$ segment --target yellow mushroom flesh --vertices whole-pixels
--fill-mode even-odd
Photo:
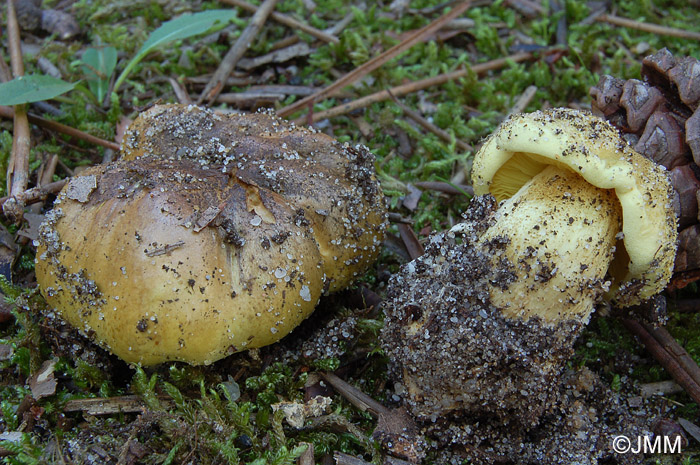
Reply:
[[[429,239],[424,255],[403,266],[389,281],[385,306],[386,319],[381,338],[400,392],[414,416],[433,422],[450,415],[527,428],[536,425],[557,401],[562,373],[573,352],[574,343],[596,305],[607,298],[620,307],[637,304],[662,290],[670,278],[675,252],[676,226],[671,187],[664,169],[631,150],[610,125],[586,113],[564,108],[511,117],[485,143],[475,158],[472,172],[475,197],[464,214],[464,222]]]
[[[496,224],[487,230],[479,242],[484,246],[495,240],[506,240],[505,247],[492,255],[492,260],[497,261],[505,258],[513,264],[514,281],[506,287],[493,286],[490,292],[492,304],[508,316],[526,318],[537,316],[548,322],[555,322],[563,319],[576,318],[586,322],[596,300],[607,290],[609,283],[605,284],[605,276],[612,260],[617,235],[620,230],[620,207],[614,192],[594,187],[580,176],[567,169],[550,166],[534,176],[513,196],[503,202],[496,214]]]
[[[594,304],[603,298],[623,307],[638,304],[662,290],[670,279],[675,255],[677,235],[675,214],[672,207],[672,188],[665,170],[632,150],[608,123],[585,112],[567,109],[556,109],[514,116],[506,122],[486,142],[475,158],[473,172],[474,192],[479,195],[490,193],[503,203],[497,214],[500,224],[481,241],[498,236],[510,238],[509,251],[504,254],[513,263],[518,279],[505,290],[496,286],[491,292],[492,301],[508,315],[528,318],[536,315],[551,323],[574,316],[586,322]],[[548,286],[540,287],[542,278],[549,270],[554,272]],[[526,192],[534,189],[537,195]]]

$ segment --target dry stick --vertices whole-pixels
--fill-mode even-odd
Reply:
[[[185,87],[176,80],[172,78],[167,78],[180,104],[184,104],[188,105],[192,103],[192,101]]]
[[[681,312],[697,312],[700,308],[700,298],[695,298],[693,299],[687,299],[674,301],[672,304],[676,311]]]
[[[473,187],[468,185],[458,185],[451,183],[436,181],[420,181],[413,184],[422,189],[436,191],[452,195],[462,195],[464,192],[470,195],[474,195]]]
[[[9,193],[13,196],[17,196],[27,189],[29,173],[30,133],[26,105],[15,105],[13,124],[13,144],[7,172],[7,185]],[[13,0],[7,0],[7,32],[12,72],[15,79],[24,75],[20,37],[20,33]],[[9,217],[20,218],[23,210],[23,205],[13,203],[6,213]]]
[[[473,147],[469,144],[451,135],[447,132],[433,124],[424,118],[417,112],[409,108],[401,102],[388,90],[389,94],[393,100],[401,109],[406,115],[412,119],[427,131],[431,132],[449,143],[454,139],[457,146],[464,151],[473,151]]]
[[[562,14],[557,22],[556,35],[556,44],[562,46],[566,46],[567,42],[567,31],[566,14]],[[558,0],[550,0],[551,14],[555,14],[563,10],[561,5],[560,5]]]
[[[358,109],[366,107],[372,104],[390,99],[392,94],[397,97],[418,91],[433,86],[440,85],[453,80],[468,76],[470,71],[466,69],[461,69],[429,78],[394,87],[387,90],[383,90],[347,103],[319,112],[314,112],[311,119],[314,122],[348,113]],[[481,74],[493,70],[501,68],[506,65],[509,61],[518,62],[524,61],[532,58],[533,54],[529,52],[521,52],[510,56],[493,60],[472,66],[471,71],[477,74]],[[298,124],[302,124],[307,118],[301,117],[294,120]]]
[[[40,187],[31,188],[27,190],[19,196],[20,201],[26,205],[34,203],[45,199],[50,194],[56,194],[66,185],[69,179],[58,180]],[[7,196],[0,198],[0,206],[4,206],[5,202],[11,199],[15,199],[15,197]]]
[[[338,451],[334,451],[333,458],[335,465],[371,465],[371,463],[364,460],[348,454]]]
[[[7,65],[5,61],[0,59],[0,81],[3,82],[7,82],[11,80],[12,80],[12,74],[10,69]]]
[[[117,413],[142,413],[148,409],[141,397],[136,395],[126,395],[116,397],[76,399],[68,401],[63,408],[63,412],[74,412],[79,411],[84,412],[90,415],[109,415]],[[170,406],[171,402],[168,397],[159,396],[159,401],[165,403]]]
[[[688,353],[664,327],[658,327],[654,328],[645,324],[644,327],[656,340],[674,359],[696,383],[700,386],[700,368]]]
[[[249,23],[236,41],[233,47],[229,50],[216,71],[200,96],[197,103],[201,103],[206,100],[210,104],[214,102],[223,88],[226,81],[236,64],[248,49],[254,38],[262,27],[270,13],[274,8],[278,0],[265,0],[261,6],[253,16]]]
[[[330,96],[335,92],[345,87],[354,83],[419,42],[443,27],[447,23],[461,14],[469,7],[470,2],[462,2],[454,7],[450,12],[417,31],[405,40],[395,46],[375,57],[349,73],[346,74],[337,80],[332,84],[312,95],[298,101],[278,111],[278,114],[282,117],[286,117],[298,110],[306,106],[312,106],[314,102]]]
[[[28,119],[31,123],[49,130],[65,134],[92,144],[119,151],[120,145],[114,142],[105,140],[76,129],[54,121],[48,120],[30,113],[28,115]],[[14,110],[10,107],[0,105],[0,117],[9,118],[14,118]]]
[[[376,417],[389,414],[390,410],[386,407],[363,392],[351,385],[334,374],[329,372],[320,372],[319,375],[353,405],[362,411],[366,411]]]
[[[507,115],[506,119],[510,116],[518,113],[522,113],[534,97],[537,90],[537,86],[533,85],[529,85],[525,90],[520,96]]]
[[[507,0],[506,5],[510,6],[520,12],[525,14],[530,11],[534,12],[533,18],[538,14],[543,14],[545,10],[541,3],[536,2],[531,0]]]
[[[602,14],[594,18],[598,21],[605,22],[615,25],[639,30],[655,34],[664,35],[690,39],[700,40],[700,33],[691,31],[657,25],[628,19],[608,14]]]
[[[38,186],[43,186],[51,183],[57,167],[58,165],[58,155],[54,154],[50,156],[48,161],[45,165],[43,170],[38,178]]]
[[[330,43],[338,43],[341,41],[335,36],[296,20],[288,16],[278,12],[270,12],[270,18],[292,29],[298,29],[322,41]],[[239,7],[252,13],[256,13],[259,8],[244,1],[240,0],[220,0],[224,3]]]
[[[650,397],[658,395],[666,395],[678,393],[683,392],[683,388],[674,381],[672,380],[666,380],[664,381],[645,383],[640,385],[640,394],[644,397]]]
[[[645,347],[652,355],[673,378],[690,396],[696,403],[700,403],[700,386],[664,348],[659,343],[639,322],[629,319],[623,319],[622,323],[628,330],[638,337]]]
[[[37,187],[41,188],[51,183],[57,166],[59,157],[55,154],[52,154],[47,162],[43,163],[37,176]],[[35,214],[41,213],[42,204],[35,204],[30,207],[30,211]],[[30,191],[25,191],[24,196]]]
[[[10,56],[12,73],[14,78],[17,78],[24,75],[24,67],[22,57],[20,34],[20,29],[18,24],[13,0],[7,0],[7,37]]]

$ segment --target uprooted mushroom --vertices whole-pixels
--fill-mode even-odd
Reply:
[[[221,115],[194,106],[161,105],[142,113],[125,133],[120,161],[87,169],[65,187],[41,227],[35,268],[42,293],[67,321],[124,360],[148,365],[175,359],[193,364],[210,363],[232,353],[269,344],[281,339],[312,312],[322,293],[344,288],[370,265],[378,254],[385,227],[385,208],[373,168],[374,156],[363,146],[343,145],[321,133],[297,127],[269,114]]]
[[[476,196],[462,223],[430,239],[425,255],[405,265],[391,281],[386,309],[387,322],[381,338],[414,416],[434,422],[448,414],[485,422],[494,420],[526,429],[538,424],[541,417],[557,407],[561,375],[579,330],[586,324],[596,304],[607,301],[621,307],[638,304],[664,289],[670,278],[676,249],[676,219],[672,203],[672,192],[666,170],[633,151],[607,122],[580,111],[560,109],[513,116],[487,140],[475,158],[472,176]]]

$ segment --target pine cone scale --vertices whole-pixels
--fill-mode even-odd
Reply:
[[[636,151],[669,169],[671,180],[677,195],[674,202],[678,216],[679,238],[679,248],[674,272],[679,273],[676,288],[700,279],[700,219],[698,209],[700,198],[700,60],[690,57],[677,58],[665,48],[643,59],[641,72],[642,80],[632,79],[626,81],[607,75],[601,77],[597,85],[590,89],[592,111],[604,117],[619,130]]]

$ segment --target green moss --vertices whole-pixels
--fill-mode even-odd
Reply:
[[[262,352],[264,361],[242,354],[205,368],[173,364],[150,370],[137,369],[130,381],[87,361],[59,358],[55,368],[60,380],[56,395],[40,400],[48,427],[59,440],[81,440],[77,431],[62,432],[56,427],[63,404],[73,398],[139,394],[153,415],[153,463],[182,463],[185,459],[199,463],[292,463],[307,442],[314,444],[317,462],[326,454],[340,451],[380,462],[378,451],[368,438],[376,422],[335,395],[332,410],[317,428],[295,431],[271,407],[281,401],[302,402],[309,371],[345,369],[349,380],[380,399],[386,395],[386,364],[377,338],[382,318],[360,316],[358,334],[349,352],[363,362],[348,368],[348,357],[276,363],[279,352]],[[469,8],[463,16],[474,20],[476,26],[451,38],[434,37],[420,43],[333,98],[316,103],[316,112],[384,89],[469,66],[512,53],[519,40],[510,32],[514,30],[540,47],[552,46],[558,21],[565,16],[568,30],[567,47],[556,53],[543,48],[533,61],[509,65],[479,77],[470,72],[467,77],[400,97],[401,102],[456,138],[475,146],[498,126],[528,85],[538,87],[528,112],[545,106],[588,105],[588,89],[604,73],[623,78],[639,78],[641,57],[665,46],[678,55],[700,56],[699,42],[585,21],[591,12],[585,2],[566,0],[562,11],[529,20],[501,1]],[[401,201],[409,183],[420,181],[449,181],[473,156],[416,125],[390,100],[333,119],[322,128],[343,142],[367,144],[376,155],[379,175],[392,212],[412,219],[415,232],[429,226],[434,231],[445,229],[458,218],[470,199],[425,191],[415,211],[404,210]],[[415,0],[400,14],[389,9],[390,2],[362,7],[340,0],[319,1],[311,14],[303,0],[280,0],[275,9],[324,30],[351,13],[354,18],[339,35],[339,44],[327,44],[270,20],[251,45],[248,57],[269,52],[275,43],[295,33],[316,49],[310,56],[270,66],[276,74],[271,81],[262,81],[263,68],[251,73],[262,83],[326,86],[447,11],[440,0]],[[211,74],[252,16],[242,11],[226,41],[204,44],[196,39],[181,41],[147,56],[136,68],[106,111],[88,94],[77,90],[52,103],[64,113],[55,120],[111,141],[122,118],[134,115],[136,106],[176,100],[167,78]],[[120,72],[154,29],[167,20],[186,11],[228,7],[212,1],[79,0],[72,9],[85,34],[74,41],[58,42],[51,37],[39,38],[40,54],[57,66],[65,79],[74,82],[84,78],[78,61],[84,48],[101,44],[114,46],[121,52],[116,72]],[[25,381],[46,359],[54,358],[41,333],[42,320],[35,291],[0,282],[4,295],[17,306],[13,321],[0,324],[0,343],[12,346],[13,357],[0,362],[0,410],[4,430],[17,428],[16,408],[28,393]],[[615,319],[596,317],[580,338],[571,367],[587,366],[599,373],[610,386],[624,392],[630,379],[629,367],[615,363],[625,357],[638,358],[630,378],[642,383],[669,378]],[[609,9],[624,17],[698,32],[696,8],[684,1],[615,0]],[[42,154],[58,154],[69,168],[99,163],[104,149],[46,131],[33,131],[31,169],[34,176]],[[86,420],[78,413],[67,415],[69,420],[80,421],[113,453],[127,439],[119,434],[137,424],[135,414],[115,415],[106,421]],[[670,331],[697,361],[700,356],[700,323],[696,314],[671,313]],[[39,459],[50,435],[27,434],[14,448],[6,463],[31,463]],[[402,259],[385,250],[375,268],[362,280],[382,295],[387,274],[396,270]],[[11,122],[0,126],[0,172],[6,172],[12,144]],[[15,268],[16,276],[30,276],[34,254],[25,248]],[[676,399],[685,405],[678,412],[689,418],[696,416],[698,407],[682,395]],[[27,72],[39,72],[35,57],[26,57]],[[365,137],[357,128],[358,119],[371,129]],[[289,97],[278,106],[291,104],[297,97]],[[698,289],[693,286],[685,295],[696,296]]]

